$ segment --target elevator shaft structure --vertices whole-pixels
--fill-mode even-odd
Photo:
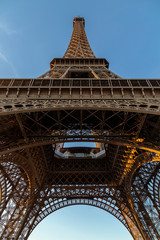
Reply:
[[[109,70],[109,62],[104,58],[96,58],[89,44],[85,31],[85,19],[77,16],[73,21],[73,33],[68,47],[63,58],[54,58],[50,64],[50,70],[36,79],[0,79],[0,204],[0,239],[27,240],[34,229],[43,219],[53,212],[61,208],[72,205],[89,205],[98,207],[112,214],[128,229],[134,240],[156,240],[160,239],[160,134],[160,79],[124,79]]]

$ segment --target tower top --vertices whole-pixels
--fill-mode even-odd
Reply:
[[[85,28],[85,19],[82,17],[75,17],[73,20],[73,28],[74,26],[77,22],[78,22],[78,23],[83,25]]]
[[[73,20],[73,31],[71,39],[68,47],[63,57],[64,58],[96,58],[91,48],[86,35],[85,30],[85,19],[82,17],[75,17]]]
[[[64,58],[55,58],[50,62],[50,66],[51,70],[55,65],[69,64],[67,65],[82,64],[88,64],[92,65],[97,64],[95,65],[100,64],[105,65],[108,69],[109,65],[109,64],[107,60],[103,58],[96,58],[96,57],[93,52],[88,41],[85,31],[85,19],[82,17],[78,17],[80,16],[73,18],[73,30],[70,42],[66,51],[63,57]]]

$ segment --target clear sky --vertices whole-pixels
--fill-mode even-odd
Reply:
[[[28,78],[37,77],[49,70],[49,62],[55,57],[62,57],[69,43],[72,31],[72,19],[77,16],[85,17],[86,23],[86,31],[91,46],[94,52],[97,57],[105,57],[110,63],[110,69],[124,78],[160,78],[160,0],[13,0],[0,0],[0,77],[11,78],[19,77]],[[105,239],[112,240],[131,240],[132,238],[122,224],[106,212],[93,207],[81,206],[75,206],[59,210],[48,217],[39,225],[28,240],[54,240],[101,240]]]

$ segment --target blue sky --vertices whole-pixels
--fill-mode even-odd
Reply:
[[[80,16],[85,17],[86,23],[86,31],[91,46],[94,52],[97,57],[105,57],[110,63],[110,69],[124,78],[160,78],[160,0],[155,0],[89,0],[0,0],[0,78],[32,78],[37,77],[49,70],[49,62],[55,57],[62,57],[69,43],[72,31],[72,21],[75,16]],[[58,211],[46,218],[37,228],[30,237],[29,240],[53,239],[58,240],[84,240],[97,239],[101,240],[105,239],[114,240],[131,240],[132,238],[122,224],[110,215],[102,210],[91,207],[79,206],[65,208]]]
[[[55,57],[62,57],[68,45],[72,31],[72,19],[76,16],[83,16],[86,20],[86,30],[89,41],[93,50],[97,57],[105,57],[110,63],[110,69],[125,78],[159,78],[160,74],[160,46],[159,42],[160,36],[160,0],[102,0],[58,0],[60,1],[52,0],[0,0],[0,77],[36,77],[49,70],[49,62]]]
[[[117,219],[105,211],[95,207],[89,206],[71,206],[61,209],[50,215],[41,222],[33,232],[28,240],[37,240],[41,239],[50,240],[131,240],[133,239],[130,235],[128,231]]]

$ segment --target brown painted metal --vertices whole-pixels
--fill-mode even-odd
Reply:
[[[84,29],[85,25],[85,21],[84,18],[78,17],[77,17],[73,19],[73,31],[70,43],[64,55],[64,58],[95,58],[95,56],[91,48],[87,39],[87,37]]]
[[[160,150],[160,115],[160,79],[123,79],[108,69],[109,65],[108,60],[96,58],[88,42],[84,28],[85,24],[84,18],[77,17],[73,21],[73,34],[67,50],[63,58],[54,58],[50,64],[51,69],[40,77],[36,79],[0,79],[0,203],[0,239],[27,239],[36,226],[47,216],[58,209],[71,205],[83,204],[95,206],[107,211],[121,221],[131,234],[135,240],[151,240],[160,238],[160,199],[159,195],[160,179],[160,166],[159,162]],[[81,149],[76,146],[76,142],[94,142],[96,147],[91,149],[87,148]],[[61,147],[66,142],[71,143],[69,148]],[[74,149],[71,148],[74,142]]]

